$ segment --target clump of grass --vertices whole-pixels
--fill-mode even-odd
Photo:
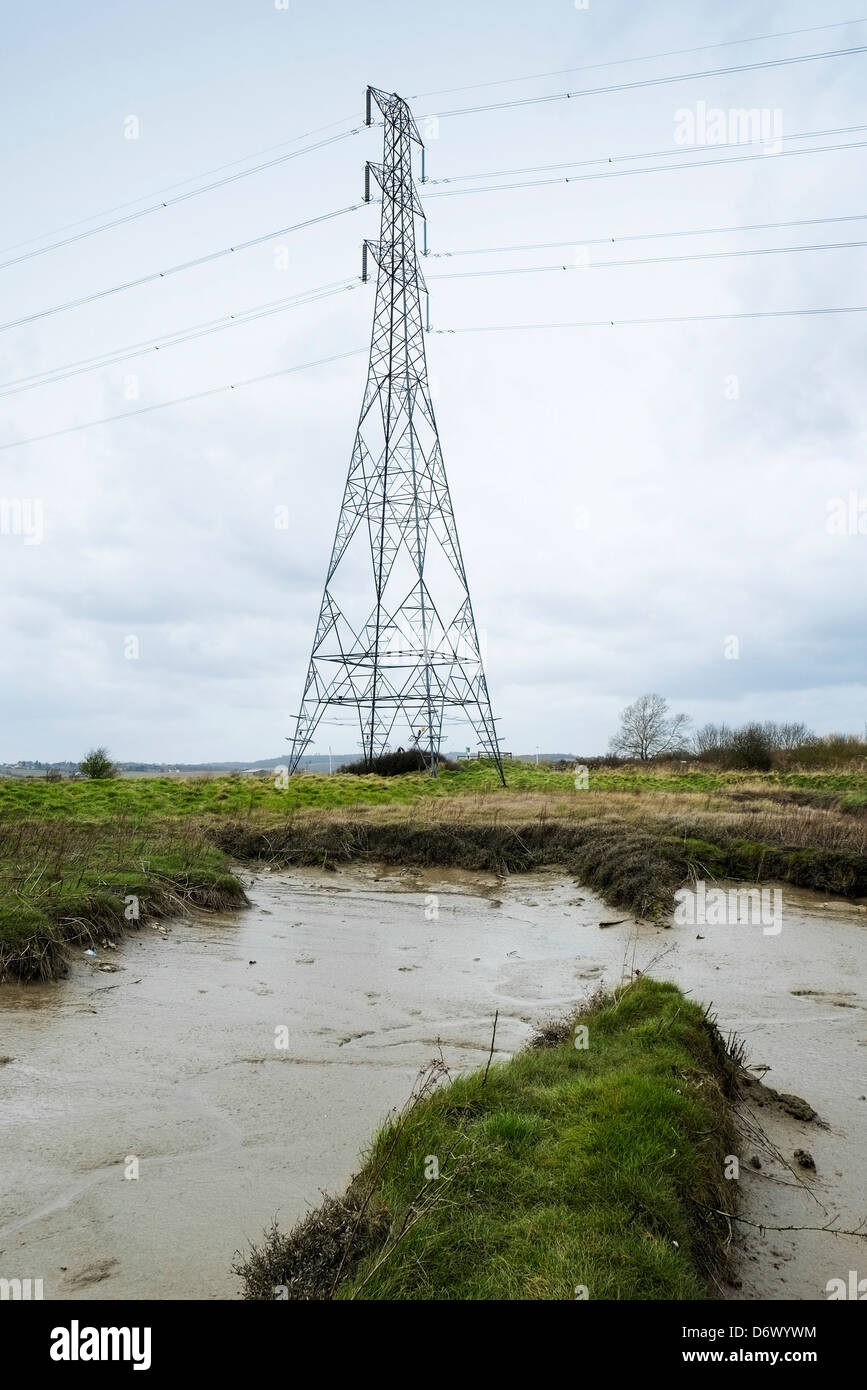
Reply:
[[[243,1297],[248,1300],[288,1299],[294,1301],[321,1300],[329,1298],[343,1271],[352,1270],[367,1253],[377,1247],[387,1230],[388,1222],[384,1213],[363,1208],[360,1193],[351,1189],[344,1198],[327,1197],[318,1209],[310,1213],[287,1234],[281,1232],[275,1220],[259,1246],[252,1244],[247,1254],[237,1253],[231,1270],[243,1280]]]
[[[569,1023],[568,1033],[501,1063],[443,1084],[379,1132],[350,1191],[354,1203],[361,1193],[381,1224],[380,1235],[365,1230],[364,1246],[350,1252],[333,1295],[319,1280],[317,1297],[446,1300],[574,1299],[580,1285],[591,1299],[701,1299],[707,1297],[725,1264],[726,1223],[715,1214],[733,1200],[724,1172],[726,1155],[738,1151],[730,1103],[737,1071],[712,1020],[674,986],[643,978],[611,995],[601,996]],[[302,1274],[313,1216],[288,1238],[271,1231],[266,1245],[281,1258],[267,1263],[267,1281],[259,1279],[259,1265],[237,1267],[248,1297],[274,1296],[260,1291],[278,1272],[292,1269],[300,1287],[311,1287]],[[589,1029],[587,1049],[574,1047],[572,1031],[580,1021]]]

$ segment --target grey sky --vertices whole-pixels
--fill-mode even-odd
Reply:
[[[864,314],[672,325],[429,335],[427,345],[444,454],[505,748],[601,751],[624,703],[652,688],[704,719],[799,718],[821,729],[864,729],[864,535],[828,533],[835,498],[867,511]],[[120,758],[191,761],[279,755],[298,703],[365,378],[364,354],[313,371],[0,454],[0,498],[43,502],[44,539],[28,545],[12,517],[0,538],[4,675],[1,759],[71,757],[102,741]],[[851,9],[805,4],[628,4],[621,0],[441,3],[435,6],[253,3],[86,3],[73,7],[23,7],[6,17],[3,247],[1,261],[72,233],[58,229],[204,173],[358,112],[367,82],[407,95],[852,19]],[[867,221],[588,247],[590,265],[567,272],[436,281],[438,273],[575,262],[575,249],[594,238],[866,214],[863,148],[456,197],[422,189],[432,252],[562,240],[563,249],[428,260],[434,328],[745,312],[864,304],[865,248],[598,269],[599,261],[867,239]],[[705,107],[780,110],[784,136],[866,124],[865,54],[460,117],[426,128],[430,178],[673,149],[680,112]],[[365,159],[380,159],[377,131],[366,131],[317,152],[2,271],[2,323],[359,200]],[[377,235],[377,208],[368,208],[179,275],[0,334],[1,384],[359,274],[361,239]],[[374,291],[364,287],[145,357],[1,399],[0,444],[365,346]],[[416,117],[464,106],[867,44],[867,24],[413,100]],[[861,133],[783,142],[783,150],[863,141]],[[352,735],[325,730],[315,749],[353,747]],[[290,506],[289,528],[274,528],[278,506]],[[128,116],[140,121],[139,139],[124,138]],[[685,148],[680,164],[714,156]]]

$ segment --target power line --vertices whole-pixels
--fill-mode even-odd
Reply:
[[[556,70],[432,91],[416,94],[413,100],[439,95],[567,75],[572,73],[690,54],[784,37],[797,36],[865,23],[867,19],[863,18],[788,31],[782,31],[740,39],[584,65],[573,68]],[[134,206],[148,197],[155,197],[203,178],[209,178],[213,175],[320,133],[362,118],[361,111],[312,129],[288,140],[250,152],[244,156],[151,191],[138,197],[109,207],[46,232],[0,248],[1,254],[83,225],[93,220]]]
[[[613,156],[596,157],[584,160],[479,172],[428,179],[424,182],[426,188],[478,179],[513,176],[527,173],[548,172],[565,169],[587,167],[600,164],[608,165],[642,159],[703,152],[709,145],[699,144],[691,148],[681,145],[666,149]],[[867,125],[860,125],[801,132],[775,137],[779,142],[865,132]],[[763,140],[712,142],[715,150],[742,148],[744,144],[768,144]]]
[[[446,329],[430,329],[433,334],[449,336],[471,333],[530,331],[581,328],[657,325],[845,314],[867,312],[867,305],[806,308],[780,310],[627,319],[465,326]],[[282,376],[343,360],[369,351],[369,344],[332,356],[176,398],[115,415],[0,445],[0,452],[60,437],[195,401],[278,378]]]
[[[292,296],[268,302],[156,338],[132,344],[52,369],[0,384],[0,398],[21,393],[154,352],[159,352],[221,331],[295,308],[299,308],[359,287],[360,278],[316,287]]]
[[[79,232],[43,247],[22,254],[0,263],[0,270],[2,270],[69,245],[97,234],[117,227],[224,186],[347,138],[360,132],[365,126],[359,126],[348,131],[332,136],[296,151],[281,155],[245,170],[229,175],[198,188],[151,205],[93,228]]]
[[[291,139],[250,153],[237,159],[154,190],[140,196],[98,211],[90,215],[55,228],[51,231],[26,238],[19,242],[0,248],[0,255],[10,251],[85,224],[99,217],[106,216],[133,206],[149,197],[157,197],[163,193],[213,175],[263,155],[296,143],[300,140],[344,124],[362,119],[362,113],[355,114],[316,128]]]
[[[780,229],[840,223],[867,219],[867,213],[820,218],[733,225],[718,227],[590,238],[577,237],[564,241],[470,248],[428,253],[429,259],[448,259],[456,256],[521,252],[525,251],[555,249],[566,247],[615,244],[638,241]]]
[[[584,65],[577,67],[490,81],[415,94],[413,100],[434,96],[565,75],[572,73],[653,60],[786,37],[796,36],[866,23],[867,19],[862,18],[789,31],[782,31],[740,39]],[[134,206],[148,197],[155,197],[203,178],[209,178],[213,175],[320,133],[362,118],[362,112],[355,112],[348,116],[312,129],[288,140],[258,150],[190,177],[160,187],[138,197],[109,207],[46,232],[0,248],[1,254],[83,225],[93,220]]]
[[[416,94],[410,99],[417,100],[429,97],[541,79],[626,64],[648,61],[764,41],[781,37],[798,36],[836,28],[849,27],[867,22],[864,18],[787,31],[778,31],[774,33],[651,54],[582,65],[578,67],[551,71],[436,90]]]
[[[767,163],[781,158],[862,148],[867,144],[867,140],[796,150],[782,150],[773,155],[762,153],[691,161],[687,163],[679,163],[620,170],[608,170],[604,172],[535,180],[467,189],[443,189],[426,196],[436,198],[541,187],[564,183],[572,183],[660,172],[688,170],[696,168],[761,160]]]
[[[268,302],[156,338],[132,344],[39,373],[0,384],[0,398],[19,394],[154,352],[158,352],[272,315],[310,304],[358,288],[361,282],[356,279],[319,286],[289,297]],[[867,240],[852,242],[752,249],[663,257],[633,258],[582,265],[552,265],[429,275],[427,280],[440,280],[631,266],[636,266],[805,251],[848,249],[867,246]]]
[[[13,321],[0,325],[0,333],[28,324],[49,316],[85,305],[124,291],[163,279],[186,270],[198,267],[242,250],[246,250],[278,237],[354,212],[366,205],[362,201],[262,235],[156,272],[151,273],[35,312]]]
[[[141,356],[156,352],[297,307],[302,307],[356,288],[362,283],[356,278],[322,285],[164,335],[131,344],[54,368],[0,384],[0,398],[22,393]],[[537,266],[428,275],[428,281],[520,274],[708,260],[807,251],[849,249],[867,246],[867,240],[689,254],[681,256],[632,258],[586,264]],[[615,238],[609,237],[583,241],[581,245],[602,244],[609,245],[620,242],[776,227],[798,226],[867,219],[867,214],[829,219],[813,219],[787,223],[754,224],[746,228],[703,229]],[[554,248],[579,244],[574,241],[525,246],[478,248],[489,253]],[[437,253],[439,258],[476,252]]]
[[[867,46],[857,46],[849,48],[768,60],[760,62],[646,79],[603,87],[556,93],[536,97],[518,98],[497,103],[430,113],[422,119],[452,117],[548,103],[594,95],[665,85],[689,80],[728,75],[743,72],[794,65],[837,57],[850,56],[867,51]]]
[[[484,325],[467,326],[445,329],[432,328],[430,332],[448,336],[467,333],[499,332],[648,325],[658,325],[789,317],[843,314],[867,312],[866,306],[824,307],[769,311],[737,312],[705,315],[693,315],[622,319],[604,319],[585,321]]]
[[[48,316],[82,306],[108,296],[141,286],[186,270],[199,267],[239,251],[246,250],[276,238],[361,209],[367,205],[362,201],[291,226],[275,229],[259,236],[178,264],[66,302],[0,325],[0,332],[23,326]],[[679,169],[776,157],[763,154],[718,158],[641,169],[609,171],[591,176],[579,175],[468,189],[442,189],[426,194],[430,198],[540,187],[559,183],[639,173],[661,172],[668,168]],[[660,154],[681,153],[682,149],[599,158],[570,165],[533,166],[539,168],[583,167],[587,165],[653,157]],[[786,155],[829,152],[862,147],[866,142],[852,142],[804,150],[778,152]],[[853,132],[867,129],[863,126],[852,126],[825,131],[805,132],[784,138],[789,139],[818,137],[825,134]],[[483,178],[522,173],[521,168],[436,180],[431,183],[449,183],[472,177]]]
[[[581,271],[634,265],[639,266],[680,262],[687,262],[790,253],[859,248],[867,245],[867,240],[764,248],[755,248],[655,257],[631,258],[598,262],[518,267],[461,272],[450,272],[428,276],[426,280],[445,280],[562,271]]]
[[[324,358],[213,388],[107,417],[20,440],[16,440],[0,445],[0,452],[25,445],[48,440],[165,409],[210,397],[229,391],[237,390],[297,372],[333,363],[369,351],[368,344],[358,348]]]

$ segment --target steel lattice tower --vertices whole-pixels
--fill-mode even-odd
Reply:
[[[394,739],[424,751],[431,774],[436,776],[444,720],[458,711],[477,736],[480,754],[492,758],[504,783],[502,761],[428,383],[420,295],[425,289],[415,246],[415,217],[424,216],[412,179],[412,145],[423,143],[405,99],[369,87],[367,94],[367,125],[374,101],[384,117],[384,163],[367,165],[365,198],[369,202],[371,174],[382,189],[381,238],[364,244],[362,278],[366,280],[369,255],[378,267],[368,376],[289,763],[294,773],[328,707],[357,716],[366,763],[386,750]]]

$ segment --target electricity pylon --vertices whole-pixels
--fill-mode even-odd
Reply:
[[[367,765],[395,740],[422,751],[431,775],[436,776],[444,723],[456,714],[475,731],[480,755],[493,759],[504,785],[502,761],[428,383],[420,295],[427,294],[415,247],[415,218],[424,216],[412,179],[412,145],[423,143],[405,99],[368,87],[367,125],[375,102],[384,119],[384,162],[365,167],[365,200],[370,202],[371,176],[382,190],[380,238],[364,243],[362,279],[367,281],[370,258],[378,267],[368,377],[289,761],[289,773],[294,772],[328,709],[351,714],[357,721]]]

